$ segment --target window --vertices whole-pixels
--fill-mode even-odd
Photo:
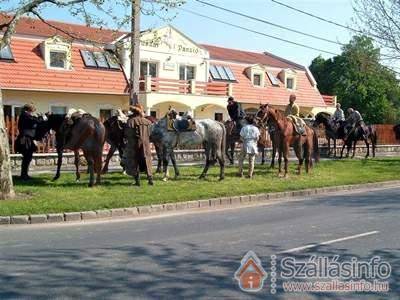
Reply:
[[[7,45],[3,47],[0,51],[0,59],[9,60],[13,60],[13,57],[11,49],[9,45]]]
[[[103,119],[103,121],[108,119],[112,117],[113,113],[113,109],[100,109],[99,112],[99,116],[102,121]]]
[[[140,64],[140,76],[143,77],[147,75],[149,75],[152,77],[157,77],[157,63],[153,62],[149,62],[143,61]]]
[[[209,71],[211,76],[213,80],[233,81],[237,81],[236,80],[232,71],[229,66],[222,66],[210,65],[210,69]]]
[[[67,53],[62,51],[50,51],[50,67],[57,68],[67,69]]]
[[[109,67],[106,59],[103,53],[104,52],[100,52],[96,51],[97,52],[93,52],[93,55],[97,65],[100,68],[104,68],[108,69]]]
[[[194,66],[180,65],[179,72],[179,79],[182,80],[191,80],[195,78],[195,68]]]
[[[294,89],[294,78],[286,78],[286,85],[287,89]]]
[[[267,73],[268,77],[271,82],[272,85],[275,86],[279,86],[279,81],[272,73],[268,72]]]
[[[155,111],[150,111],[150,116],[154,118],[157,118],[157,112]]]
[[[113,53],[106,51],[103,52],[99,51],[80,50],[81,55],[84,63],[86,67],[98,68],[105,69],[112,69],[119,70],[120,68],[119,62],[117,58]]]
[[[51,106],[51,113],[53,114],[62,115],[67,114],[67,107],[65,106]]]
[[[254,74],[253,77],[253,85],[257,86],[261,86],[261,75],[259,74]]]
[[[223,120],[223,113],[215,113],[214,118],[216,121],[222,122]]]

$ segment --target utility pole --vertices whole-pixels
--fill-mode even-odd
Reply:
[[[140,14],[141,0],[132,0],[131,10],[131,41],[130,66],[130,81],[129,79],[130,94],[129,99],[130,105],[134,105],[139,103],[138,99],[139,91],[140,64]]]

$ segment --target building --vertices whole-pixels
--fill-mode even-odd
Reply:
[[[255,112],[261,103],[267,103],[282,108],[286,105],[290,94],[296,93],[303,117],[324,110],[331,110],[333,101],[329,96],[324,99],[318,91],[315,80],[307,68],[268,53],[257,53],[214,46],[198,44],[172,26],[166,26],[156,30],[143,32],[140,49],[140,91],[139,100],[146,109],[147,114],[157,117],[163,116],[170,107],[174,107],[180,114],[188,112],[196,118],[211,118],[219,120],[227,120],[226,101],[229,95],[235,97],[247,112]],[[70,107],[81,108],[94,115],[105,118],[113,114],[115,109],[128,107],[128,77],[130,73],[130,63],[129,59],[130,47],[129,34],[105,29],[91,28],[85,26],[51,21],[51,27],[37,19],[23,18],[19,24],[13,37],[10,48],[4,48],[0,54],[0,86],[3,92],[3,99],[6,116],[16,116],[24,103],[34,102],[40,112],[65,113]]]

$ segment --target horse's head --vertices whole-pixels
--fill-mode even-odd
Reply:
[[[176,119],[177,115],[178,115],[177,111],[173,108],[170,108],[166,115],[169,119]]]
[[[269,105],[267,104],[262,104],[264,105],[260,105],[259,109],[255,115],[255,118],[257,125],[262,126],[264,126],[268,121],[268,117]]]
[[[396,139],[399,140],[400,140],[400,124],[398,124],[394,126],[393,129],[395,133]]]
[[[324,124],[326,126],[328,124],[331,117],[329,113],[324,112],[320,112],[316,114],[315,119],[313,125],[314,127],[318,127],[320,124]]]

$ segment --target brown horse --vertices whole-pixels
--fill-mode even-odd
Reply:
[[[261,105],[259,110],[256,116],[260,123],[264,123],[270,121],[275,127],[279,134],[278,146],[279,162],[279,171],[278,176],[281,176],[281,167],[282,155],[285,163],[284,170],[285,168],[284,177],[288,177],[288,167],[289,149],[292,145],[299,162],[298,167],[298,174],[301,174],[301,168],[304,161],[305,161],[305,167],[307,174],[312,166],[312,155],[317,162],[319,159],[318,138],[314,130],[307,126],[305,127],[306,131],[305,135],[299,135],[295,130],[294,124],[279,111],[270,107],[267,103],[266,105]]]
[[[48,132],[51,130],[55,131],[56,135],[56,148],[58,156],[56,176],[52,180],[57,180],[60,176],[60,172],[64,148],[74,151],[75,156],[76,180],[80,181],[79,164],[79,150],[81,149],[88,164],[88,171],[90,175],[89,184],[91,188],[94,184],[94,173],[96,173],[96,184],[99,184],[101,180],[102,155],[105,138],[105,128],[98,119],[88,114],[83,115],[81,118],[75,120],[72,126],[68,124],[68,120],[65,119],[65,115],[47,114],[47,121],[41,122],[38,130],[44,133]]]
[[[239,132],[237,132],[237,128],[235,122],[231,120],[229,120],[224,123],[226,130],[226,146],[225,153],[230,162],[231,165],[235,164],[234,163],[234,154],[236,143],[237,143],[241,142]]]

